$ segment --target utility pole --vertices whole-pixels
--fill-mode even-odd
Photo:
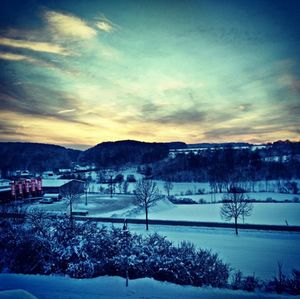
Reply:
[[[112,199],[113,189],[113,177],[114,176],[110,175],[110,196]]]
[[[87,207],[88,202],[87,204],[87,193],[88,189],[86,185],[85,194],[85,204]]]

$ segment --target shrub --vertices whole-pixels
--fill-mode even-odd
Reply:
[[[198,190],[198,194],[205,194],[205,188],[201,188],[199,189]]]
[[[255,291],[255,290],[259,285],[258,279],[253,275],[254,276],[247,276],[243,279],[242,284],[242,289],[246,291],[251,292]]]
[[[164,237],[156,233],[144,237],[132,233],[126,229],[99,227],[95,224],[87,222],[83,223],[70,222],[69,218],[51,220],[45,217],[48,230],[40,230],[43,220],[37,222],[34,217],[24,225],[13,226],[8,224],[1,227],[0,246],[2,266],[15,273],[38,274],[48,274],[55,273],[66,274],[76,278],[87,278],[102,275],[117,275],[130,278],[147,277],[152,277],[156,279],[181,284],[189,284],[197,286],[208,285],[220,287],[226,286],[230,268],[220,260],[217,255],[205,250],[197,250],[192,243],[184,242],[178,246],[174,245]]]
[[[188,189],[185,193],[185,195],[193,195],[193,194],[192,190]]]
[[[77,278],[90,278],[94,276],[94,267],[93,263],[89,260],[85,260],[87,261],[80,261],[77,263],[72,263],[74,262],[69,263],[67,268],[66,270],[66,274],[70,275],[70,277]]]
[[[254,275],[252,276],[247,276],[245,277],[243,276],[241,271],[234,272],[231,284],[231,288],[235,290],[241,289],[246,291],[251,292],[255,291],[256,288],[260,287],[259,281]]]
[[[291,277],[287,277],[283,272],[282,267],[283,269],[282,264],[278,263],[278,270],[277,277],[274,277],[272,281],[267,282],[265,287],[266,291],[272,292],[276,292],[280,294],[285,292],[294,295],[299,295],[300,293],[300,271],[299,271],[295,269],[292,271],[292,275]]]
[[[168,198],[172,203],[177,204],[197,204],[197,202],[190,198],[177,198],[173,196],[171,196]]]

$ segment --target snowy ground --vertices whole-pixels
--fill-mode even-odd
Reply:
[[[185,197],[196,196],[196,200],[202,198],[210,202],[212,198],[210,184],[207,182],[172,182],[173,187],[170,194],[178,197],[183,196]],[[254,185],[254,192],[248,194],[249,198],[259,200],[265,200],[269,198],[280,201],[288,200],[292,200],[297,197],[300,201],[300,195],[288,194],[284,194],[278,193],[278,181],[268,181],[267,183],[264,181],[257,181]],[[125,179],[128,175],[133,174],[137,180],[141,179],[143,176],[137,172],[133,169],[126,169],[117,173],[122,173]],[[94,182],[90,184],[89,189],[90,192],[99,192],[100,187],[107,189],[109,185],[96,183],[96,178]],[[166,195],[166,191],[164,188],[164,181],[160,180],[154,180],[157,186],[161,193]],[[129,183],[128,190],[131,194],[135,189],[135,183]],[[216,200],[221,200],[224,194],[216,193],[215,196]],[[300,180],[292,180],[298,183],[298,186],[300,186]],[[200,189],[205,194],[198,194]],[[251,189],[249,185],[248,188]]]
[[[290,194],[286,194],[274,192],[252,192],[248,193],[245,193],[245,197],[248,199],[256,201],[265,201],[269,202],[273,201],[280,202],[285,202],[285,201],[289,202],[298,201],[300,202],[300,195]],[[197,202],[199,202],[203,201],[206,203],[218,202],[222,201],[223,197],[224,197],[224,193],[215,193],[211,194],[181,195],[176,196],[176,198],[190,198]]]
[[[220,209],[222,204],[208,204],[186,205],[179,205],[164,203],[159,203],[157,206],[150,209],[149,218],[153,219],[168,220],[182,220],[197,221],[220,222],[224,222],[220,217]],[[286,220],[289,225],[300,225],[300,203],[254,203],[253,206],[254,207],[251,216],[245,218],[245,223],[258,224],[271,224],[286,225]],[[135,217],[139,218],[144,218],[143,212]]]
[[[27,275],[5,274],[0,274],[0,290],[22,289],[32,294],[40,299],[51,299],[53,298],[60,299],[64,298],[81,299],[89,298],[87,299],[105,298],[109,299],[120,298],[144,299],[151,298],[159,299],[180,298],[205,298],[210,299],[223,298],[225,299],[234,298],[256,299],[261,298],[278,298],[285,299],[290,297],[286,296],[272,294],[254,293],[250,293],[239,291],[233,291],[224,289],[202,288],[187,286],[181,286],[164,282],[160,282],[147,278],[134,280],[130,280],[128,288],[125,285],[125,279],[118,277],[101,277],[90,279],[72,279],[67,277],[51,276]],[[0,298],[31,298],[29,297],[8,297],[6,292],[0,293]]]
[[[139,214],[134,205],[134,195],[116,195],[111,198],[109,195],[102,195],[90,194],[88,197],[88,205],[85,205],[85,196],[82,196],[80,201],[74,204],[74,209],[87,210],[89,216],[132,218],[145,218],[142,210]],[[163,200],[149,210],[149,216],[151,219],[170,220],[206,221],[211,222],[223,222],[220,216],[221,203],[184,205],[174,204],[167,200]],[[295,203],[291,202],[285,203],[259,203],[253,203],[254,208],[251,216],[244,219],[245,223],[256,224],[300,225],[300,203]],[[64,201],[51,204],[43,204],[37,203],[30,205],[29,209],[40,208],[48,211],[57,212],[63,212],[67,211],[67,205]]]
[[[276,274],[278,261],[283,263],[284,271],[288,274],[293,268],[300,269],[300,233],[250,231],[240,230],[240,235],[236,237],[232,229],[215,229],[191,227],[163,226],[150,226],[150,232],[156,231],[164,235],[173,242],[178,243],[185,240],[193,242],[199,247],[206,248],[218,253],[225,262],[230,263],[233,268],[241,270],[244,273],[250,275],[254,274],[262,278],[270,279]],[[157,206],[151,208],[149,214],[150,219],[182,220],[199,221],[213,221],[220,222],[222,221],[219,214],[221,204],[174,205],[170,201],[165,200],[158,203]],[[84,209],[88,210],[90,216],[138,218],[144,219],[144,212],[137,213],[136,208],[133,204],[134,196],[116,196],[111,198],[107,195],[89,195],[87,207],[85,204],[85,197],[83,196],[80,202],[74,205],[75,209]],[[253,212],[251,216],[245,219],[245,223],[270,224],[275,224],[286,225],[286,221],[291,225],[300,225],[300,203],[255,203]],[[58,211],[66,211],[66,204],[60,202],[50,205],[42,205],[38,203],[30,207],[42,207],[47,210]],[[130,225],[130,229],[139,233],[145,233],[145,229],[143,225]]]

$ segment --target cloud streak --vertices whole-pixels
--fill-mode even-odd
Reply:
[[[59,45],[46,42],[42,42],[32,41],[13,39],[4,37],[0,37],[0,46],[5,46],[14,48],[18,48],[30,50],[38,52],[43,52],[47,53],[63,55],[64,56],[73,54],[70,51],[63,47]]]
[[[32,58],[24,55],[11,53],[5,52],[0,52],[0,59],[12,61],[22,61],[35,62],[35,59]]]

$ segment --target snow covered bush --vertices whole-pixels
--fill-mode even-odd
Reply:
[[[84,278],[102,275],[117,275],[130,278],[151,277],[160,280],[181,284],[221,286],[226,286],[230,268],[220,260],[217,255],[205,250],[197,250],[192,243],[184,242],[180,246],[175,246],[164,237],[156,233],[144,237],[133,233],[126,229],[100,227],[93,223],[82,223],[72,222],[67,218],[58,218],[50,220],[46,216],[44,223],[35,217],[27,221],[26,225],[14,225],[8,224],[1,229],[0,244],[1,261],[2,267],[17,273],[32,273],[49,274],[53,273],[66,274],[76,278]]]
[[[146,277],[151,277],[158,280],[171,282],[184,285],[222,287],[228,287],[228,280],[230,271],[229,266],[221,261],[217,255],[208,250],[198,249],[191,243],[183,242],[177,246],[162,236],[156,233],[145,236],[135,234],[128,230],[114,227],[109,228],[89,222],[70,222],[69,218],[55,218],[44,217],[44,221],[36,215],[32,218],[27,217],[26,224],[12,222],[5,220],[0,223],[0,270],[18,273],[35,274],[66,274],[75,278],[86,278],[104,275],[116,275],[132,279]],[[230,288],[252,291],[258,288],[274,292],[284,292],[295,295],[300,293],[300,271],[294,270],[290,277],[285,276],[279,266],[278,276],[271,281],[263,284],[254,276],[243,277],[242,272],[237,272],[233,277]]]
[[[66,274],[70,275],[70,277],[77,278],[89,278],[94,277],[94,264],[88,259],[89,260],[81,261],[80,261],[76,263],[72,262],[68,264],[68,266],[66,270]]]
[[[16,237],[10,240],[10,241],[6,246],[10,248],[10,252],[7,256],[7,267],[11,272],[27,274],[49,274],[49,266],[51,263],[51,258],[50,245],[47,239],[33,236],[30,232],[23,231],[17,233]]]
[[[276,292],[280,294],[285,293],[287,293],[293,295],[300,295],[300,271],[299,271],[295,269],[292,271],[292,273],[291,277],[287,277],[282,271],[282,269],[279,265],[278,273],[277,277],[274,277],[272,281],[267,282],[265,286],[265,290],[268,292]]]

